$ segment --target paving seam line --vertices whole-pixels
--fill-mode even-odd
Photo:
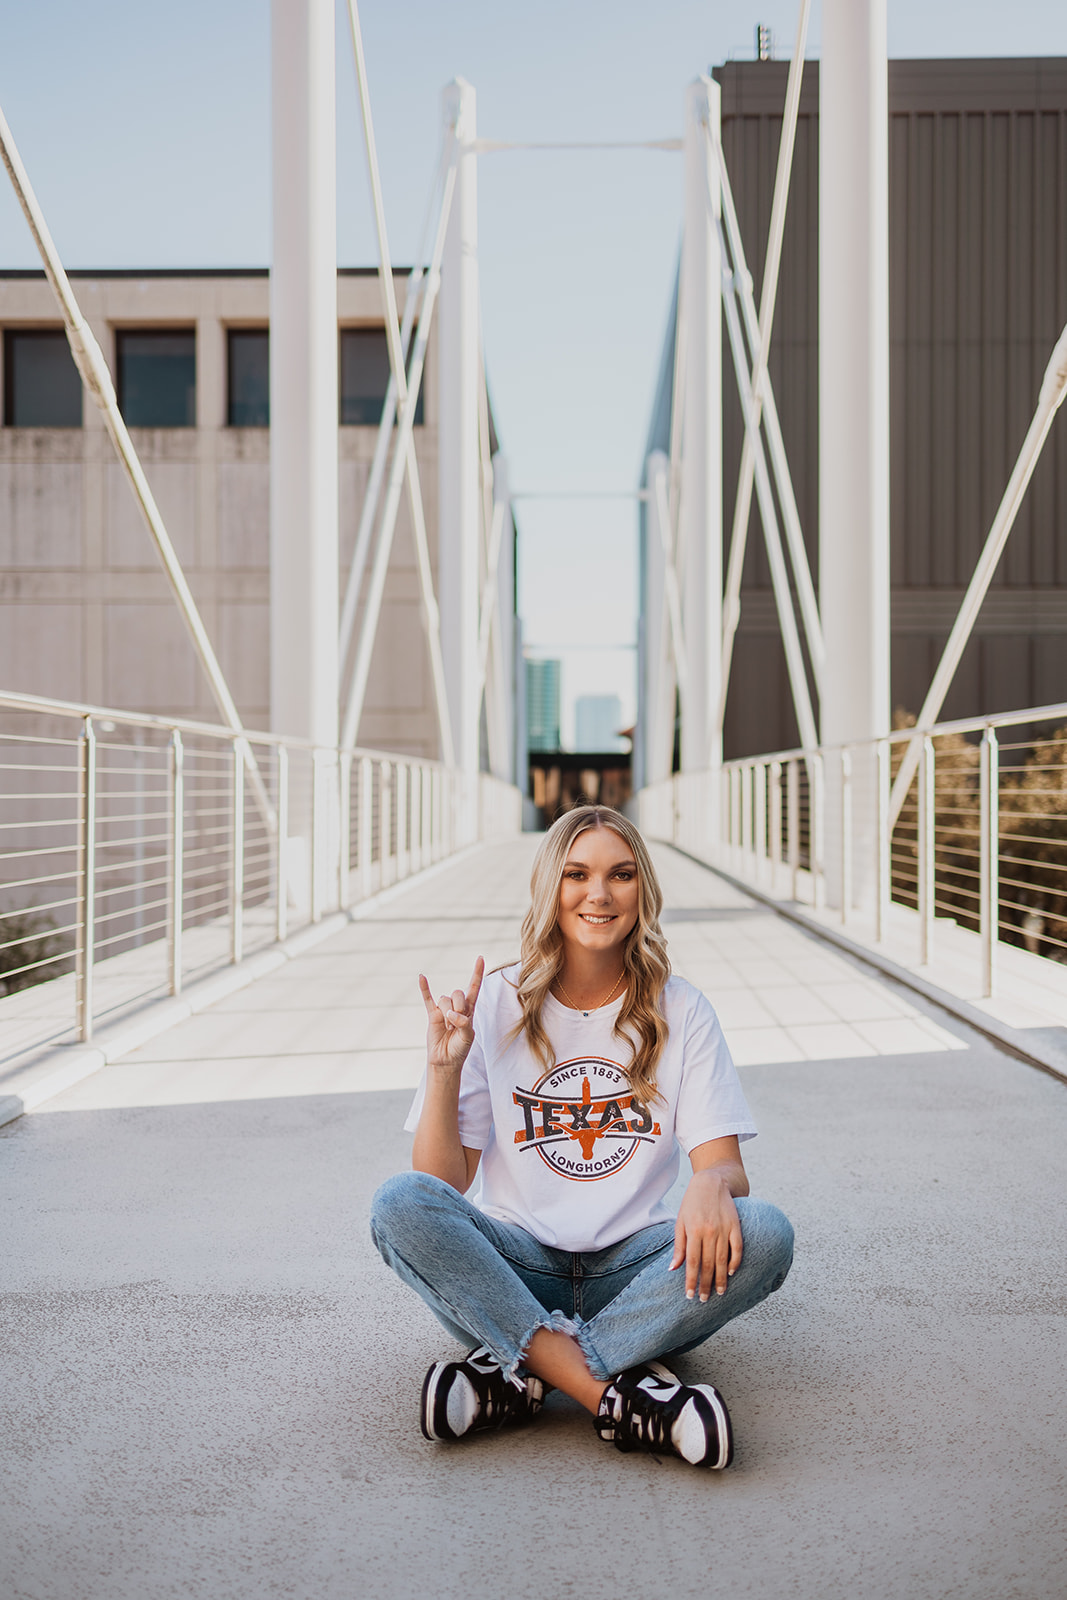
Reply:
[[[21,1092],[0,1095],[0,1126],[6,1125],[173,1027],[268,975],[350,925],[371,916],[408,890],[463,862],[483,847],[485,841],[466,846],[343,911],[333,912],[317,923],[303,927],[282,942],[252,954],[239,963],[191,983],[179,996],[169,996],[149,1003],[142,1012],[102,1030],[94,1043],[86,1045],[56,1045],[42,1054]]]
[[[999,1022],[968,1002],[835,929],[825,926],[793,903],[783,903],[670,840],[658,840],[681,856],[708,871],[735,889],[763,905],[780,917],[869,966],[885,978],[919,995],[948,1014],[981,1034],[1001,1050],[1062,1082],[1067,1082],[1067,1073],[1061,1061],[1046,1054],[1020,1037],[1019,1031]]]

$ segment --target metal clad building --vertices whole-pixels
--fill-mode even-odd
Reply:
[[[1030,421],[1048,355],[1067,318],[1067,59],[890,61],[891,520],[892,524],[893,706],[917,712]],[[1067,417],[1056,420],[948,700],[946,718],[1067,699]],[[771,355],[771,370],[810,560],[818,572],[818,63],[806,66]],[[758,514],[754,501],[725,734],[727,757],[792,746],[797,738]],[[730,63],[715,72],[722,89],[723,141],[750,267],[759,296],[786,87],[786,63]],[[743,423],[727,343],[724,338],[724,529],[730,535]],[[649,448],[665,448],[670,388],[658,398]]]

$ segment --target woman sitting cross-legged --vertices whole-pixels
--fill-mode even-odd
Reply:
[[[419,979],[429,1019],[427,1068],[407,1125],[414,1130],[413,1171],[387,1180],[373,1201],[372,1234],[382,1257],[471,1351],[465,1358],[435,1363],[422,1384],[421,1426],[429,1439],[444,1440],[536,1416],[548,1387],[557,1387],[592,1412],[596,1433],[619,1449],[674,1453],[697,1467],[724,1468],[733,1456],[727,1404],[709,1383],[684,1384],[664,1362],[696,1346],[782,1285],[792,1261],[793,1229],[777,1207],[751,1198],[738,1143],[756,1132],[714,1010],[699,990],[672,974],[659,924],[662,896],[647,849],[637,829],[616,811],[599,806],[570,810],[551,827],[537,851],[519,963],[485,977],[479,960],[468,988],[434,1000],[425,977]],[[694,1170],[675,1218],[665,1204],[678,1172],[681,1145]]]

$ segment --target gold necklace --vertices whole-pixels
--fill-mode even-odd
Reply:
[[[612,998],[625,976],[625,968],[624,968],[608,993],[600,1003],[585,1010],[576,1004],[566,991],[559,977],[555,978],[555,983],[570,1006],[577,1011],[581,1011],[583,1016],[588,1018],[592,1011],[603,1008]]]

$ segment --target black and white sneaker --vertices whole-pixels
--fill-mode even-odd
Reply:
[[[695,1466],[719,1470],[728,1467],[733,1457],[733,1436],[728,1410],[719,1392],[708,1384],[685,1385],[661,1363],[649,1362],[628,1370],[616,1377],[604,1392],[593,1424],[600,1437],[624,1452],[643,1450],[658,1453],[673,1453]]]
[[[428,1370],[422,1389],[420,1419],[423,1436],[432,1441],[454,1440],[468,1433],[529,1421],[541,1410],[544,1397],[544,1384],[531,1373],[511,1381],[487,1347],[482,1347],[470,1352],[464,1360],[437,1363]]]

